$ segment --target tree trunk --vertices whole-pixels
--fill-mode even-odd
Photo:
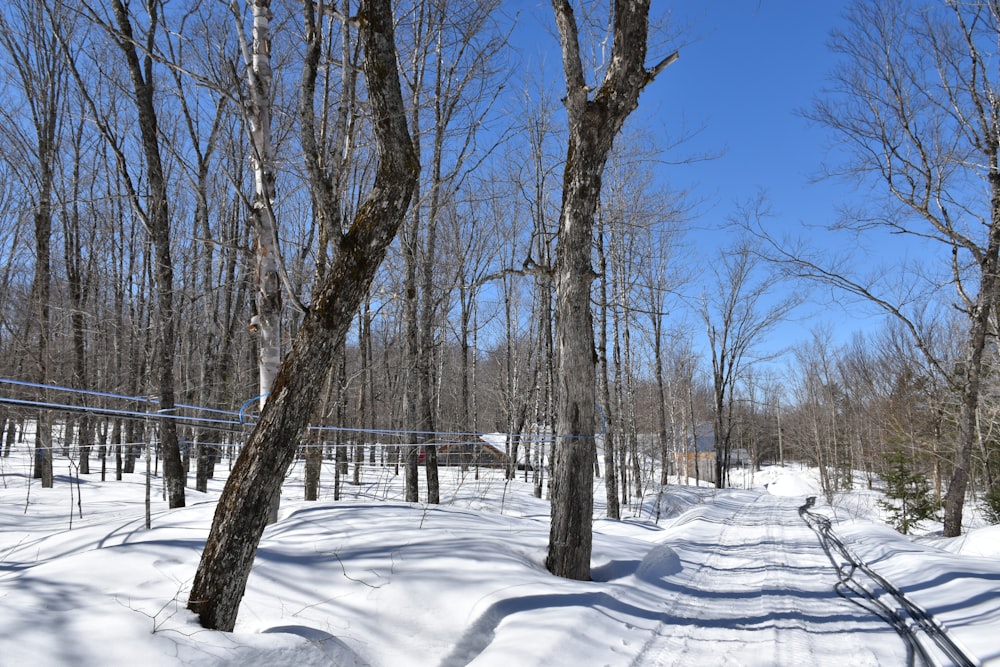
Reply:
[[[155,250],[154,271],[157,299],[157,334],[156,357],[159,398],[159,412],[168,417],[159,420],[159,435],[164,467],[163,472],[169,508],[185,506],[185,476],[181,459],[175,422],[172,418],[175,405],[174,371],[175,319],[173,296],[173,267],[170,244],[170,219],[166,178],[160,155],[158,123],[154,99],[154,87],[152,79],[153,51],[152,45],[157,25],[157,13],[151,9],[147,39],[150,43],[143,62],[140,62],[128,13],[120,0],[113,0],[112,5],[118,29],[117,41],[126,59],[133,88],[148,182],[148,204],[144,217]]]
[[[592,100],[583,73],[577,27],[569,0],[552,0],[560,39],[566,86],[565,104],[569,121],[569,143],[565,165],[556,262],[556,341],[558,361],[558,419],[555,443],[550,535],[546,567],[557,576],[589,581],[592,538],[595,390],[595,359],[594,332],[590,304],[591,283],[595,275],[591,265],[594,217],[601,188],[601,176],[613,142],[629,114],[637,107],[640,90],[677,57],[675,53],[648,71],[645,66],[648,24],[649,0],[614,0],[613,44],[608,71]]]
[[[983,359],[989,325],[989,316],[998,286],[998,270],[1000,251],[1000,173],[995,162],[991,166],[992,206],[992,218],[987,246],[982,256],[980,269],[982,282],[975,305],[970,313],[969,332],[964,353],[963,374],[965,379],[961,384],[961,401],[958,425],[958,442],[953,463],[953,472],[946,496],[943,531],[944,537],[956,537],[961,535],[965,498],[968,486],[973,451],[977,438],[977,414],[979,406],[983,367]]]
[[[72,181],[73,201],[68,211],[64,210],[64,255],[72,314],[70,318],[72,331],[73,351],[73,368],[74,388],[88,389],[87,354],[85,321],[84,317],[88,278],[84,265],[83,247],[93,248],[93,235],[87,240],[81,239],[81,231],[79,203],[81,196],[81,177],[83,121],[73,134],[73,176]],[[90,474],[90,454],[93,437],[93,422],[87,414],[80,419],[79,438],[79,469],[81,474]]]
[[[600,306],[600,322],[598,330],[598,379],[601,403],[604,407],[605,432],[604,439],[604,455],[606,514],[609,519],[620,519],[620,508],[618,494],[618,463],[616,457],[617,426],[611,398],[608,376],[609,372],[607,359],[608,331],[607,265],[603,237],[603,223],[599,223],[597,248],[600,274],[599,283],[600,297],[598,302]]]
[[[255,224],[257,261],[256,283],[258,291],[256,296],[259,342],[258,346],[259,390],[261,410],[265,404],[281,361],[281,314],[282,304],[279,268],[279,250],[277,246],[277,222],[274,215],[275,181],[270,125],[270,97],[271,81],[269,21],[271,17],[270,0],[254,0],[252,4],[253,16],[253,40],[254,48],[248,73],[251,82],[252,114],[250,121],[251,139],[251,160],[254,172],[255,193],[253,203],[253,219]]]
[[[370,292],[365,298],[361,311],[360,320],[359,343],[361,358],[361,369],[362,379],[359,389],[360,393],[358,403],[358,422],[362,430],[358,435],[358,441],[355,446],[355,463],[352,483],[357,486],[361,484],[361,472],[364,461],[364,450],[366,446],[370,448],[370,453],[374,464],[374,444],[371,440],[375,425],[374,418],[374,380],[371,324],[372,318],[370,303],[371,297]]]
[[[324,448],[324,442],[321,431],[302,438],[302,445],[304,449],[304,501],[318,501]]]
[[[662,316],[659,309],[659,304],[654,301],[651,316],[653,326],[654,348],[654,372],[657,389],[659,440],[659,452],[661,461],[660,486],[668,485],[672,464],[669,453],[667,402],[669,398],[671,403],[670,414],[670,434],[674,433],[673,418],[673,407],[672,393],[668,396],[665,385],[663,370],[662,341]]]
[[[616,295],[614,299],[616,303],[612,307],[612,352],[615,372],[614,392],[612,413],[619,456],[618,467],[618,472],[620,476],[620,503],[627,508],[630,501],[629,478],[630,471],[629,464],[630,441],[626,434],[624,386],[624,364],[622,356],[622,321]],[[612,293],[617,292],[614,276],[612,277]]]
[[[276,216],[274,210],[276,178],[271,133],[271,96],[272,70],[270,60],[270,20],[272,16],[269,0],[253,0],[249,3],[252,11],[252,53],[247,47],[240,24],[239,38],[245,64],[249,90],[248,119],[251,163],[254,175],[254,196],[252,206],[256,268],[254,279],[256,288],[255,310],[250,329],[258,336],[258,386],[257,393],[260,409],[264,409],[281,362],[281,322],[282,306],[281,265]],[[275,494],[269,516],[271,522],[276,521],[280,494]]]
[[[408,208],[420,167],[407,130],[396,65],[392,12],[389,0],[364,0],[359,9],[361,32],[366,49],[364,67],[369,91],[379,162],[373,188],[360,208],[349,231],[341,238],[337,257],[304,320],[273,384],[271,397],[232,472],[218,504],[213,524],[187,603],[204,627],[231,632],[271,503],[278,494],[285,473],[294,456],[296,444],[319,399],[319,388],[385,253]]]
[[[420,420],[420,402],[421,390],[419,386],[418,360],[420,356],[419,335],[417,277],[417,257],[420,210],[416,206],[410,214],[410,220],[403,231],[401,243],[404,258],[403,321],[405,341],[404,398],[404,408],[405,430],[409,431],[404,444],[404,487],[405,501],[413,503],[419,501],[419,454],[425,438]]]
[[[8,458],[16,438],[17,424],[17,419],[12,415],[6,420],[6,434],[4,440],[3,457]],[[1,432],[0,435],[4,435]]]

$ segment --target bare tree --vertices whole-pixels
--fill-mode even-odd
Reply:
[[[189,369],[198,379],[181,377],[181,385],[186,387],[186,403],[218,407],[224,405],[227,383],[224,379],[230,366],[233,343],[232,291],[243,285],[242,281],[215,280],[214,272],[218,263],[231,267],[233,251],[222,235],[223,224],[213,227],[213,212],[221,218],[232,217],[226,207],[226,194],[211,188],[219,162],[216,157],[228,123],[233,119],[231,102],[236,84],[228,68],[226,47],[217,48],[217,37],[229,18],[223,5],[216,14],[205,10],[205,4],[195,4],[176,29],[165,34],[165,50],[169,59],[182,128],[186,131],[187,144],[179,136],[165,146],[178,159],[194,197],[190,235],[199,242],[189,246],[181,261],[181,290],[190,307],[181,319],[188,327],[179,336],[181,349],[186,349]],[[217,437],[212,429],[196,428],[192,432],[196,465],[196,491],[205,492],[220,450],[212,440]],[[225,84],[203,85],[220,70],[226,72]],[[206,40],[200,44],[193,39],[196,35]],[[188,260],[189,270],[184,272],[184,257]]]
[[[640,91],[678,57],[676,51],[648,69],[646,63],[650,0],[616,0],[613,7],[611,52],[601,85],[596,90],[587,83],[581,59],[578,29],[574,11],[568,0],[552,0],[559,35],[566,88],[565,104],[569,121],[569,142],[563,180],[563,193],[556,258],[556,340],[558,360],[558,417],[552,483],[552,516],[546,565],[551,573],[573,579],[589,580],[592,530],[595,394],[595,366],[594,329],[590,306],[591,284],[595,274],[591,262],[594,220],[604,166],[614,140],[630,113],[637,107]]]
[[[48,12],[42,2],[33,1],[5,8],[0,15],[0,45],[9,54],[20,90],[21,100],[3,113],[5,131],[26,162],[13,160],[25,166],[23,178],[30,203],[34,225],[35,261],[32,285],[34,315],[36,383],[49,383],[49,367],[51,327],[51,244],[54,213],[54,189],[57,173],[64,100],[66,95],[67,69],[58,47],[59,39],[68,39],[71,25],[70,15],[57,8]],[[51,414],[42,410],[37,416],[35,474],[45,488],[53,487]],[[10,117],[10,112],[23,108],[29,117],[24,121]],[[22,126],[30,129],[19,131]]]
[[[811,344],[796,348],[795,355],[801,376],[797,388],[798,433],[796,439],[806,448],[799,456],[815,465],[819,472],[821,488],[828,502],[832,502],[834,493],[839,490],[838,475],[841,453],[839,449],[844,441],[843,432],[846,425],[843,419],[844,390],[838,380],[836,365],[828,334],[824,332],[815,332]]]
[[[122,139],[111,126],[116,109],[101,113],[65,35],[56,32],[60,53],[67,64],[84,102],[112,154],[118,173],[122,195],[141,222],[153,247],[154,255],[150,268],[156,291],[155,322],[155,364],[158,410],[165,417],[159,420],[159,439],[164,464],[163,475],[169,507],[182,507],[185,503],[185,471],[181,460],[176,423],[172,418],[175,408],[175,386],[174,363],[176,340],[176,314],[174,308],[174,271],[171,247],[171,214],[166,171],[160,145],[161,137],[155,90],[156,39],[161,26],[161,4],[151,0],[136,10],[144,13],[146,26],[138,37],[133,24],[132,6],[127,7],[119,0],[112,0],[110,18],[84,3],[84,12],[90,21],[104,30],[124,58],[129,90],[138,123],[140,150],[144,165],[142,187],[136,183]],[[138,383],[139,371],[129,374],[129,383]]]
[[[81,201],[84,195],[84,150],[85,122],[81,119],[76,125],[71,135],[72,155],[72,166],[69,189],[69,200],[63,204],[62,213],[65,269],[71,309],[70,319],[72,335],[73,381],[71,386],[81,389],[90,389],[90,383],[87,359],[87,334],[85,321],[95,261],[92,251],[95,246],[96,226],[88,227],[82,223]],[[79,420],[79,470],[81,474],[90,474],[90,455],[94,421],[90,416],[85,414]]]
[[[492,27],[498,0],[469,3],[451,3],[440,0],[422,0],[413,3],[409,51],[404,60],[410,64],[403,72],[410,99],[411,128],[426,171],[418,187],[417,200],[401,238],[405,272],[403,292],[407,355],[405,407],[413,443],[420,443],[424,453],[428,502],[439,502],[437,451],[431,434],[438,429],[440,397],[436,389],[440,379],[435,372],[435,361],[441,359],[441,315],[447,311],[446,302],[458,273],[444,274],[439,240],[447,211],[453,210],[457,187],[482,156],[477,141],[482,119],[489,112],[502,86],[496,86],[496,57],[506,42]],[[416,447],[407,452],[406,499],[416,501]]]
[[[711,354],[713,389],[713,431],[715,439],[715,483],[717,488],[724,488],[729,461],[733,423],[733,409],[736,388],[749,366],[761,358],[754,356],[754,348],[762,342],[762,338],[785,318],[802,300],[802,294],[793,292],[772,302],[773,291],[781,278],[780,274],[770,270],[756,253],[752,240],[743,239],[733,249],[723,251],[716,274],[715,292],[704,295],[701,314],[705,325]],[[738,214],[758,219],[764,214],[761,200],[756,200]]]
[[[172,418],[175,405],[174,357],[176,324],[174,306],[174,273],[171,249],[171,220],[166,176],[161,155],[158,118],[154,96],[154,43],[159,24],[160,5],[152,0],[147,5],[149,23],[143,42],[139,42],[134,33],[129,11],[120,0],[111,0],[116,30],[114,37],[125,59],[133,90],[148,184],[147,204],[140,212],[154,245],[155,255],[154,271],[157,296],[157,382],[159,393],[159,411],[167,418],[159,419],[159,433],[164,465],[164,479],[170,508],[181,507],[185,504],[184,468],[181,461],[176,424]],[[144,50],[140,53],[138,45],[144,42]]]
[[[359,7],[359,24],[365,51],[363,62],[379,160],[374,183],[348,231],[339,237],[336,258],[315,297],[273,384],[270,398],[224,488],[188,601],[188,607],[198,615],[204,627],[231,631],[270,507],[279,492],[284,475],[293,458],[302,430],[314,412],[320,396],[320,386],[386,251],[406,213],[420,167],[408,132],[397,70],[392,11],[389,0],[364,0]]]
[[[247,44],[242,32],[241,16],[234,2],[233,11],[240,21],[239,33],[248,83],[249,98],[246,102],[248,127],[254,176],[254,197],[252,207],[255,232],[256,260],[256,311],[252,326],[259,338],[259,382],[258,393],[261,409],[265,405],[281,360],[281,325],[282,295],[280,257],[278,245],[277,221],[274,209],[276,175],[271,133],[271,91],[272,81],[270,23],[272,16],[269,0],[253,0],[250,4],[253,22],[252,48]]]
[[[782,254],[803,275],[827,282],[870,300],[903,323],[928,359],[958,392],[961,407],[944,519],[944,535],[959,536],[977,431],[976,426],[990,318],[998,300],[1000,253],[1000,94],[994,59],[1000,28],[1000,4],[993,2],[964,2],[920,3],[920,12],[909,1],[887,0],[878,3],[856,2],[847,15],[847,28],[834,36],[835,49],[844,59],[834,78],[835,88],[816,105],[810,115],[836,133],[850,152],[840,173],[876,184],[888,196],[883,208],[847,212],[845,225],[853,232],[881,229],[938,243],[943,247],[941,266],[951,273],[943,281],[953,288],[955,305],[965,315],[964,350],[958,368],[944,368],[921,336],[913,310],[872,284],[822,263]]]
[[[630,485],[637,500],[642,497],[645,480],[642,474],[642,463],[647,452],[640,452],[640,428],[654,428],[652,421],[641,424],[645,415],[639,404],[640,389],[644,384],[637,369],[643,342],[653,337],[654,375],[658,377],[658,392],[663,397],[662,357],[662,340],[666,293],[677,288],[679,272],[674,267],[674,238],[687,205],[682,194],[655,186],[648,146],[656,145],[648,138],[632,131],[620,138],[609,159],[598,215],[602,228],[607,231],[604,241],[607,247],[598,250],[601,261],[600,280],[608,283],[611,293],[607,306],[611,313],[613,328],[613,365],[615,402],[606,406],[604,415],[610,419],[606,431],[611,434],[613,423],[617,423],[617,437],[622,453],[619,470],[621,481],[621,502],[629,503]],[[668,458],[662,455],[667,445],[667,417],[665,399],[657,400],[658,426],[663,480],[669,471]],[[652,329],[646,332],[641,314],[649,317]],[[605,477],[611,479],[610,470]]]

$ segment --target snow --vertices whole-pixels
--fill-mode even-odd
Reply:
[[[804,498],[810,496],[819,496],[822,488],[818,479],[818,475],[789,468],[776,466],[771,466],[754,475],[753,480],[755,484],[763,487],[768,493],[778,496],[796,498]]]
[[[913,665],[904,643],[888,624],[835,593],[840,573],[798,511],[807,496],[818,496],[818,511],[834,519],[834,529],[851,550],[946,626],[949,634],[979,664],[1000,666],[1000,527],[980,527],[953,541],[934,536],[934,525],[920,539],[905,538],[878,522],[870,491],[839,495],[831,506],[823,502],[814,470],[776,467],[733,477],[732,491],[676,484],[649,492],[619,521],[603,520],[603,502],[595,502],[593,582],[566,581],[549,575],[544,568],[549,508],[523,479],[505,482],[495,471],[482,470],[480,479],[456,469],[442,469],[444,506],[402,503],[402,481],[387,468],[364,468],[361,486],[343,485],[344,498],[334,503],[330,487],[316,503],[302,500],[302,469],[296,466],[286,481],[280,520],[266,530],[233,634],[203,630],[185,605],[223,480],[214,480],[207,495],[188,490],[188,507],[167,511],[155,478],[150,530],[145,529],[145,480],[140,473],[104,483],[94,474],[73,485],[64,461],[55,489],[42,489],[27,474],[25,456],[0,462],[0,666],[212,665],[479,666],[584,665]]]

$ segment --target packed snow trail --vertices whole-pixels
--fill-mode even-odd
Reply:
[[[674,571],[665,570],[657,583],[662,591],[662,620],[631,662],[634,666],[665,665],[905,665],[916,664],[913,652],[880,617],[860,609],[834,592],[840,578],[813,531],[798,514],[802,499],[783,498],[752,491],[725,490],[666,530],[661,542],[678,556]],[[636,576],[643,576],[641,566]]]
[[[553,577],[543,566],[549,537],[548,502],[534,497],[530,485],[484,469],[481,479],[444,469],[451,506],[403,503],[403,483],[387,468],[373,468],[364,486],[346,489],[343,501],[303,501],[301,464],[289,478],[281,519],[265,531],[234,634],[205,631],[184,605],[223,480],[216,480],[186,508],[169,510],[157,493],[151,530],[143,530],[145,479],[136,473],[119,482],[84,479],[74,495],[33,489],[27,456],[16,467],[0,459],[5,484],[0,484],[0,667],[126,667],[314,666],[397,667],[614,667],[672,665],[915,666],[922,664],[891,626],[839,596],[846,559],[837,546],[832,562],[797,510],[817,488],[797,470],[764,471],[770,493],[672,485],[643,506],[642,517],[595,521],[591,582]],[[841,513],[829,531],[854,557],[934,619],[977,666],[1000,667],[1000,580],[998,527],[981,528],[949,546],[978,546],[977,555],[958,555],[933,541],[911,540],[884,526],[827,505],[813,511],[828,517]],[[67,513],[75,510],[82,487],[84,515],[68,528]]]

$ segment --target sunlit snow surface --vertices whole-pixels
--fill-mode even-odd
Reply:
[[[365,468],[360,486],[344,484],[344,501],[332,501],[332,468],[324,469],[323,499],[310,503],[302,501],[300,468],[287,479],[280,521],[266,531],[234,634],[204,631],[184,606],[222,482],[217,479],[207,495],[188,491],[188,507],[168,512],[159,496],[153,498],[152,530],[144,529],[144,479],[139,475],[102,483],[96,474],[71,487],[66,469],[50,491],[29,480],[23,456],[0,461],[0,666],[200,665],[365,665],[395,667],[409,665],[587,666],[592,665],[907,665],[908,650],[891,627],[834,593],[838,573],[798,511],[808,495],[819,495],[818,511],[835,518],[835,530],[856,553],[941,621],[960,645],[982,664],[1000,665],[1000,535],[997,528],[978,528],[955,541],[926,536],[912,541],[879,524],[873,492],[861,491],[824,503],[813,471],[774,467],[731,482],[743,488],[723,491],[679,485],[649,490],[628,508],[622,521],[603,520],[604,502],[596,502],[592,583],[550,577],[543,565],[548,537],[548,503],[532,497],[530,480],[505,482],[492,472],[442,471],[443,506],[403,503],[401,481],[389,468]]]

